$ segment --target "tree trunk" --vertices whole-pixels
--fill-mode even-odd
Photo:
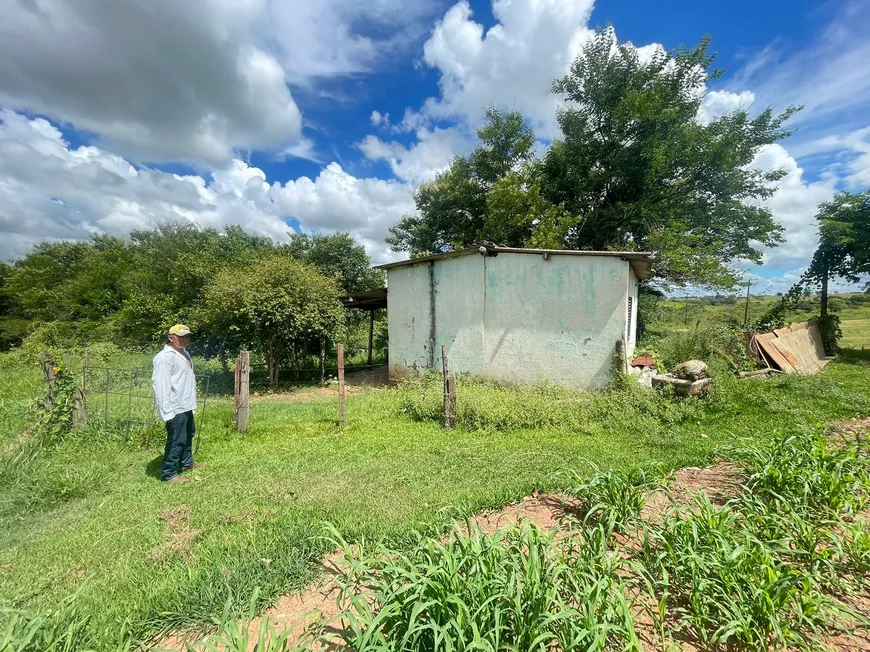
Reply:
[[[295,344],[293,347],[293,355],[295,374],[295,381],[298,383],[300,380],[300,374],[299,351],[299,345]]]
[[[270,388],[276,386],[278,381],[278,359],[276,350],[274,345],[269,345],[267,351],[268,380]]]
[[[224,374],[229,374],[228,362],[226,354],[226,341],[220,343],[218,354],[219,359],[221,364],[222,370]]]
[[[825,318],[828,314],[828,285],[829,275],[827,266],[825,266],[821,282],[821,297],[820,316]]]

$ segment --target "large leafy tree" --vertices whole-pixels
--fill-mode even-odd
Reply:
[[[344,310],[339,300],[342,291],[336,279],[324,276],[314,266],[277,253],[270,253],[243,268],[226,268],[218,273],[205,289],[204,300],[199,312],[199,322],[211,328],[232,334],[253,349],[263,351],[267,362],[270,385],[277,383],[279,365],[288,358],[298,361],[298,354],[308,346],[326,339],[335,339],[340,336],[344,322]]]
[[[417,215],[402,218],[386,240],[394,249],[419,254],[462,247],[486,238],[506,245],[598,250],[647,250],[658,254],[657,279],[663,285],[731,286],[737,279],[733,262],[761,262],[760,245],[773,246],[782,241],[782,229],[761,202],[772,194],[784,172],[755,170],[750,165],[760,149],[789,135],[783,124],[798,108],[789,108],[778,115],[768,108],[753,117],[744,109],[706,122],[699,117],[707,82],[716,77],[706,39],[694,48],[642,58],[631,44],[618,44],[609,28],[592,37],[565,77],[555,82],[552,90],[565,100],[557,116],[562,133],[539,162],[532,155],[534,137],[519,114],[489,110],[487,123],[479,133],[481,145],[472,155],[455,159],[449,169],[419,189],[416,196]]]
[[[197,328],[196,348],[204,354],[217,354],[225,364],[225,351],[241,346],[229,333],[210,329],[207,324],[197,323],[196,314],[205,287],[218,272],[227,267],[240,268],[262,253],[274,250],[276,245],[270,238],[248,234],[240,226],[228,225],[223,232],[212,229],[202,229],[188,221],[167,221],[149,230],[133,231],[129,246],[134,268],[127,277],[130,296],[115,320],[122,343],[145,343],[162,341],[169,325],[181,321]]]
[[[557,115],[563,138],[553,143],[543,162],[543,195],[581,219],[564,230],[565,246],[578,249],[628,249],[653,251],[659,255],[658,278],[665,283],[728,286],[737,280],[731,264],[736,261],[762,262],[756,243],[772,247],[781,241],[782,229],[759,201],[771,195],[783,171],[760,171],[749,166],[760,149],[789,135],[782,125],[798,109],[793,107],[777,115],[769,108],[752,117],[742,109],[706,123],[698,117],[707,81],[721,73],[711,69],[713,58],[708,52],[708,39],[702,40],[696,48],[669,53],[660,50],[645,60],[631,44],[616,44],[612,30],[606,29],[590,39],[566,76],[554,83],[553,90],[567,102]]]
[[[334,234],[291,234],[289,243],[281,248],[291,256],[311,264],[324,274],[337,279],[344,291],[350,293],[383,288],[385,280],[384,272],[372,269],[370,258],[362,245],[358,244],[347,231]]]

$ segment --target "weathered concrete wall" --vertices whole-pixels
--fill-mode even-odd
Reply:
[[[469,372],[507,382],[532,382],[546,379],[555,383],[587,388],[604,387],[610,380],[616,341],[626,332],[627,298],[631,285],[629,264],[615,257],[551,256],[547,260],[532,254],[502,253],[495,257],[470,255],[407,267],[391,269],[388,276],[389,298],[388,307],[391,375],[397,378],[423,368],[440,367],[440,345],[447,344],[452,371]],[[434,313],[434,329],[428,313]]]
[[[435,263],[423,263],[423,264],[398,268],[388,271],[388,283],[389,297],[387,306],[389,347],[388,352],[391,378],[416,373],[430,367],[432,362],[432,354],[430,344],[432,337],[432,328],[430,292],[430,272],[434,271]]]

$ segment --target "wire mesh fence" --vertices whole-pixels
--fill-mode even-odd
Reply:
[[[337,425],[344,425],[347,386],[381,386],[390,383],[388,364],[357,364],[343,365],[343,356],[339,356],[332,365],[283,367],[270,371],[264,364],[250,365],[244,382],[240,382],[236,368],[239,360],[227,372],[215,371],[196,375],[198,404],[197,425],[200,433],[207,423],[210,398],[234,398],[236,430],[243,431],[247,428],[247,417],[256,422],[256,409],[251,410],[250,398],[257,395],[293,392],[303,388],[332,387],[335,391]],[[81,417],[75,425],[122,430],[129,436],[132,429],[147,429],[163,425],[156,408],[152,384],[152,366],[146,365],[124,367],[90,363],[86,353],[82,360],[76,384],[81,396]],[[456,395],[455,379],[449,373],[445,378],[445,426],[450,427],[455,417]],[[43,368],[52,368],[54,358],[44,353]],[[65,366],[72,372],[69,356],[65,355]],[[245,415],[243,427],[239,427],[239,414]]]
[[[128,432],[134,427],[148,427],[163,424],[157,413],[151,382],[152,367],[113,367],[94,365],[85,362],[82,367],[81,387],[84,398],[84,405],[86,424],[122,427]],[[211,375],[200,375],[196,377],[198,402],[197,419],[199,429],[203,428],[206,422],[208,401],[211,387]]]

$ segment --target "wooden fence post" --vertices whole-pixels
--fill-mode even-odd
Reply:
[[[76,387],[73,392],[74,403],[73,408],[73,427],[82,427],[86,426],[86,416],[84,394],[80,387]]]
[[[447,350],[446,345],[442,344],[442,360],[443,382],[443,408],[444,424],[445,428],[452,428],[454,424],[455,409],[455,380],[449,373]]]
[[[87,378],[87,371],[89,364],[89,353],[87,348],[84,353],[82,365],[81,380],[80,386],[75,388],[74,393],[73,425],[77,427],[85,427],[87,423],[86,406],[86,397],[85,397]]]
[[[322,387],[325,383],[325,368],[326,346],[325,340],[321,338],[320,347],[320,356],[319,360],[320,364],[320,384]]]
[[[339,402],[339,427],[344,427],[346,414],[345,389],[345,381],[344,346],[340,342],[337,346],[337,372],[338,380]]]
[[[242,432],[246,431],[249,422],[250,402],[250,353],[243,349],[239,354],[235,361],[234,394],[234,405],[235,427],[237,431]]]
[[[46,404],[45,406],[48,411],[53,410],[56,404],[57,391],[57,387],[55,367],[55,362],[53,357],[47,353],[42,353],[40,359],[42,370],[48,386],[48,393],[46,397]]]
[[[367,363],[370,368],[373,362],[373,339],[374,319],[375,311],[370,309],[370,326],[369,331],[368,352],[368,356]]]
[[[449,427],[451,428],[455,426],[456,414],[456,407],[457,403],[456,398],[456,393],[455,376],[451,374],[448,378],[448,406],[447,413],[449,420]]]

